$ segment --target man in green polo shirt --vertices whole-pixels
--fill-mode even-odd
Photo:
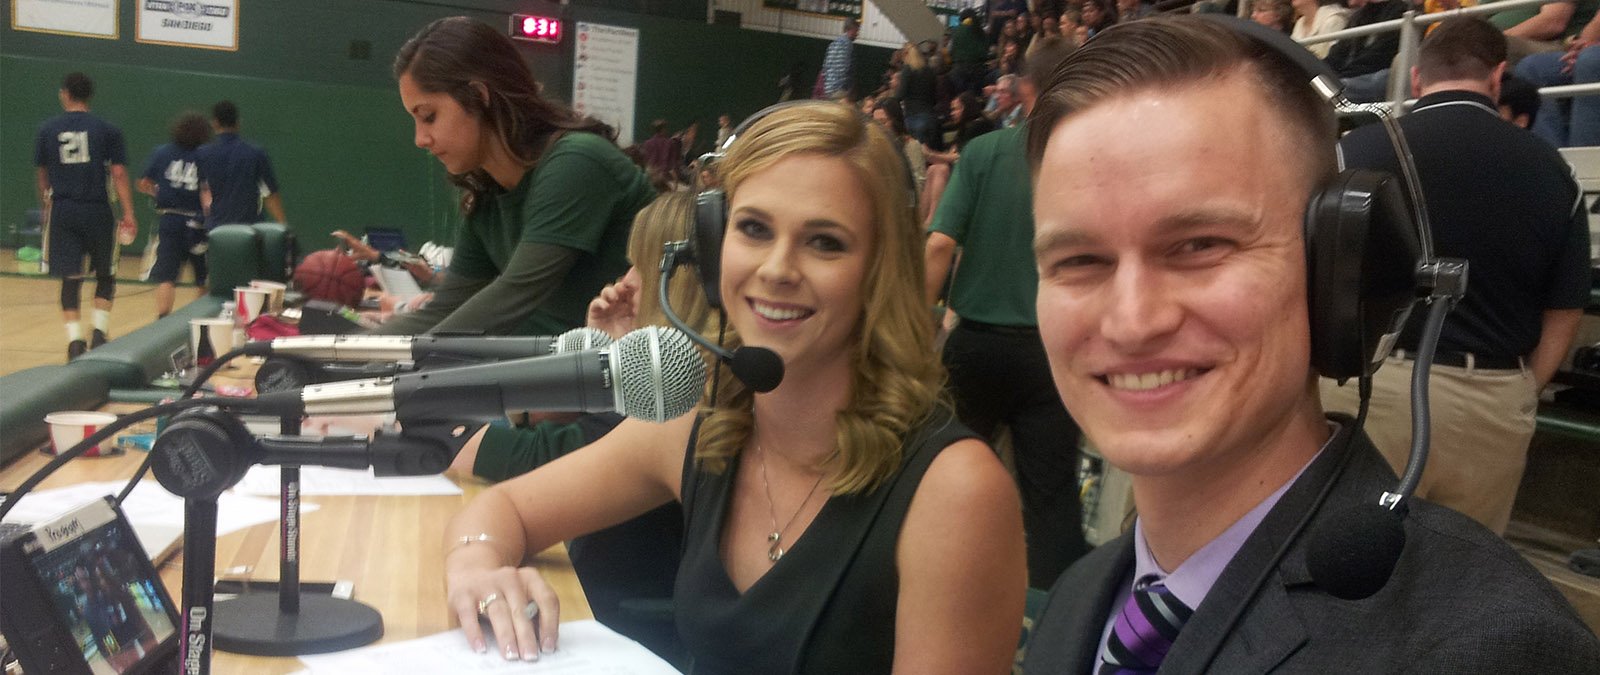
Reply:
[[[934,217],[926,249],[927,289],[930,306],[944,284],[957,248],[962,250],[960,269],[951,288],[950,307],[962,319],[946,341],[944,356],[960,420],[993,443],[999,426],[1010,428],[1028,543],[1029,584],[1047,590],[1063,570],[1088,550],[1081,529],[1081,510],[1076,487],[1078,429],[1058,397],[1039,335],[1034,307],[1038,276],[1032,249],[1033,233],[1032,195],[1023,126],[987,133],[965,145]],[[1072,49],[1061,37],[1045,38],[1027,59],[1019,89],[1025,111],[1030,110],[1037,96],[1037,86]]]

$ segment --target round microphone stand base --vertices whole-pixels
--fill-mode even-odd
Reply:
[[[246,593],[230,600],[220,600],[215,603],[213,631],[215,648],[223,651],[260,656],[295,656],[339,651],[367,645],[383,637],[382,616],[373,608],[356,601],[331,597],[326,594],[300,593],[298,614],[285,614],[280,611],[278,592]]]

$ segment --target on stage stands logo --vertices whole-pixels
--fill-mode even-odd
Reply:
[[[232,11],[229,5],[210,4],[197,0],[144,0],[143,8],[148,11],[171,13],[174,18],[161,18],[161,27],[208,31],[212,30],[213,24],[205,19],[227,19]]]
[[[192,607],[187,615],[187,647],[184,651],[184,669],[185,675],[202,675],[202,662],[207,646],[207,633],[205,624],[208,614],[207,608],[203,606]]]

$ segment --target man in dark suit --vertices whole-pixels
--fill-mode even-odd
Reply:
[[[1116,26],[1078,50],[1057,70],[1030,119],[1040,330],[1058,392],[1106,460],[1131,474],[1139,516],[1132,531],[1086,556],[1062,575],[1034,626],[1024,668],[1028,673],[1211,672],[1600,672],[1600,643],[1549,583],[1492,533],[1459,514],[1419,500],[1410,500],[1403,551],[1386,583],[1364,599],[1339,599],[1325,575],[1313,579],[1308,542],[1321,527],[1337,533],[1350,506],[1374,503],[1397,479],[1350,417],[1324,417],[1313,368],[1303,216],[1312,190],[1335,174],[1333,110],[1309,85],[1306,71],[1241,34],[1199,17],[1162,17]],[[1365,557],[1365,539],[1347,547]]]

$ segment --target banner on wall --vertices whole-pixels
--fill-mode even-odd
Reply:
[[[633,143],[633,119],[635,115],[635,98],[639,33],[637,29],[592,23],[578,22],[574,44],[572,104],[577,113],[594,117],[618,129],[618,143],[625,146]]]
[[[136,42],[232,51],[238,50],[238,22],[239,0],[135,0],[137,7]]]
[[[109,39],[115,39],[119,37],[118,8],[119,0],[12,0],[11,29],[18,30]]]
[[[863,0],[762,0],[763,6],[772,9],[786,10],[840,17],[853,17],[859,19],[863,13]]]

